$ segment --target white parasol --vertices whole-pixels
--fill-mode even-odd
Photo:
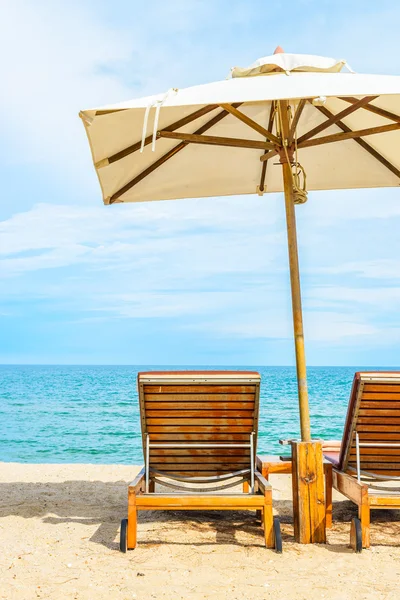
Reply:
[[[279,47],[275,54],[258,60],[248,68],[234,68],[227,80],[183,89],[172,88],[162,94],[95,109],[84,110],[80,114],[86,129],[105,204],[184,198],[276,192],[285,192],[302,440],[310,441],[310,430],[294,204],[306,202],[308,190],[322,190],[400,186],[400,76],[357,74],[346,68],[346,62],[317,56],[284,54]]]

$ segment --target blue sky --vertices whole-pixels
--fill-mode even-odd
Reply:
[[[226,77],[231,65],[246,65],[282,46],[289,52],[312,53],[347,59],[355,71],[400,74],[398,27],[400,8],[393,2],[300,0],[288,2],[172,0],[167,2],[109,1],[3,0],[0,5],[0,46],[2,89],[0,100],[0,178],[2,185],[0,212],[0,363],[62,363],[256,365],[294,364],[283,198],[278,195],[235,197],[103,207],[83,128],[77,115],[80,109]],[[400,191],[395,189],[310,193],[308,204],[297,209],[307,354],[309,365],[399,365],[400,357]]]

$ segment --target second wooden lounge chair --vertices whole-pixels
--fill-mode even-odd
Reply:
[[[279,518],[273,517],[271,484],[255,469],[259,406],[260,376],[257,372],[232,371],[210,372],[147,372],[138,374],[138,387],[145,466],[128,488],[128,518],[121,521],[120,549],[124,552],[137,546],[137,511],[146,510],[246,510],[261,511],[266,546],[281,552],[282,546]],[[155,483],[173,491],[155,492]],[[231,493],[226,491],[241,484],[243,491]]]
[[[324,452],[325,457],[333,464],[332,481],[333,487],[357,504],[359,518],[353,519],[351,529],[351,546],[358,552],[370,546],[370,509],[400,509],[400,373],[390,372],[363,372],[355,374],[345,424],[342,443],[339,451]]]

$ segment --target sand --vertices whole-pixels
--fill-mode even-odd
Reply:
[[[348,547],[350,518],[356,514],[356,507],[339,495],[334,497],[334,528],[329,531],[327,545],[302,546],[294,543],[290,499],[290,477],[283,475],[271,478],[274,491],[274,506],[282,521],[284,551],[281,556],[264,547],[262,532],[254,514],[246,512],[148,512],[140,514],[138,532],[139,545],[136,550],[123,554],[118,551],[120,519],[126,516],[126,487],[137,471],[138,467],[91,465],[35,465],[0,463],[0,598],[9,600],[56,599],[104,599],[108,600],[206,598],[297,600],[394,599],[400,599],[400,511],[379,511],[374,514],[372,526],[372,548],[357,556]]]

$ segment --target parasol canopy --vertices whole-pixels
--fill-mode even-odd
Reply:
[[[276,110],[280,100],[289,100],[290,133],[287,144],[292,162],[299,162],[306,177],[307,190],[384,187],[399,186],[400,179],[400,76],[358,74],[346,71],[346,61],[314,56],[279,53],[258,60],[248,68],[234,67],[226,80],[182,89],[173,88],[161,94],[94,109],[85,110],[80,113],[87,133],[105,204],[199,197],[246,194],[283,191],[282,169],[277,165],[282,147],[281,125]]]

